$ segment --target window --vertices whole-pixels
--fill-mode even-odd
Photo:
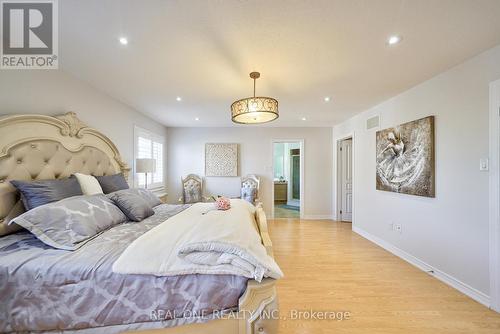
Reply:
[[[148,173],[148,188],[153,189],[164,188],[164,137],[163,137],[141,128],[135,126],[134,133],[135,140],[134,163],[135,167],[135,160],[142,158],[151,158],[156,160],[156,173]],[[144,173],[135,173],[134,182],[137,187],[144,187],[146,178]]]

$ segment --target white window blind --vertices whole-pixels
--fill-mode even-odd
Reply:
[[[164,187],[164,143],[164,137],[157,135],[139,127],[135,127],[134,131],[135,133],[135,154],[134,164],[136,159],[145,158],[151,158],[156,160],[156,173],[148,173],[148,188],[152,189]],[[140,187],[144,187],[146,179],[144,173],[135,173],[135,184]]]
[[[163,184],[163,178],[164,174],[163,169],[163,143],[153,141],[152,144],[152,158],[156,160],[156,171],[157,172],[153,173],[153,179],[152,177],[153,184],[159,184],[157,183]]]

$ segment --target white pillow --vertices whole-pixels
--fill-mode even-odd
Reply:
[[[88,195],[103,194],[103,190],[98,181],[94,176],[78,173],[74,174],[78,181],[81,187],[82,191],[84,195]]]

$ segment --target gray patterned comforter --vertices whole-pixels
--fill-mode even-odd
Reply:
[[[91,333],[116,333],[124,330],[166,327],[202,321],[207,318],[198,316],[208,314],[215,310],[231,309],[237,307],[239,298],[245,290],[247,279],[239,276],[225,275],[190,275],[167,277],[159,277],[148,275],[125,275],[113,273],[111,268],[114,262],[130,243],[144,233],[185,208],[173,205],[161,205],[155,208],[155,215],[139,223],[125,223],[107,230],[76,251],[58,250],[44,244],[27,232],[23,232],[0,238],[0,332],[44,332],[79,331]]]

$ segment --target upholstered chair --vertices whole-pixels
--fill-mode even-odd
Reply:
[[[204,201],[203,200],[203,185],[202,178],[195,174],[190,174],[185,177],[181,179],[182,183],[182,195],[179,201],[185,204],[190,204]]]
[[[241,179],[241,198],[255,205],[259,202],[258,194],[259,190],[260,181],[258,177],[257,176],[253,174],[249,174]]]

